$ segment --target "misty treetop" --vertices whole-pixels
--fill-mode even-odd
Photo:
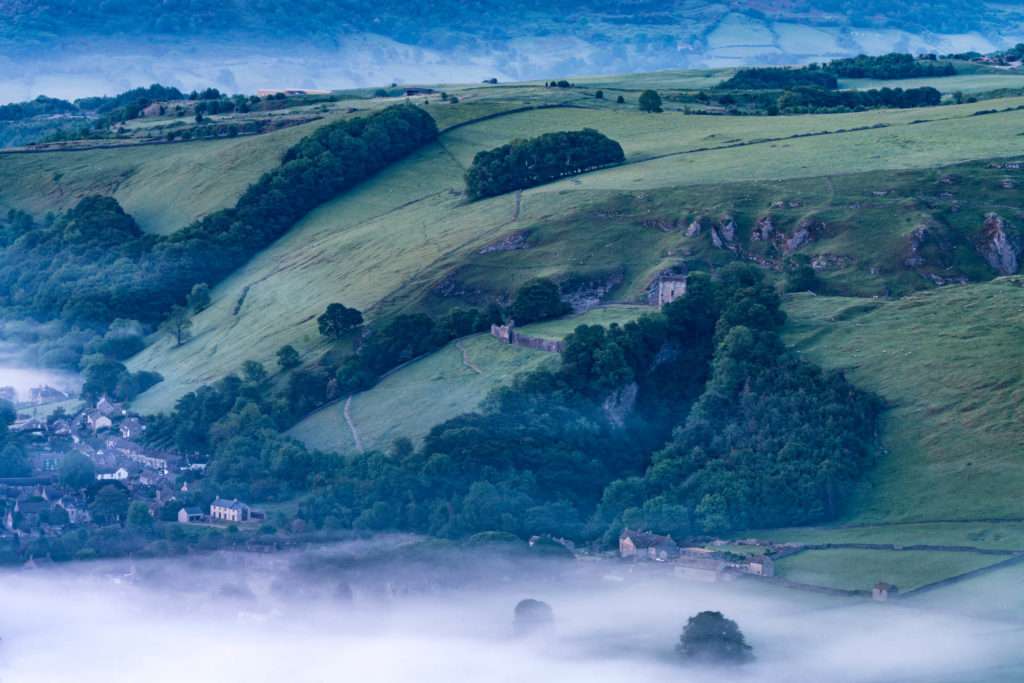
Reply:
[[[472,165],[466,174],[467,191],[472,200],[494,196],[547,183],[560,178],[621,162],[625,159],[621,144],[592,129],[578,131],[550,133],[526,140],[518,140],[494,149],[477,153]]]

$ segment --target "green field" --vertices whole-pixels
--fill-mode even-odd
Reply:
[[[611,300],[634,301],[658,269],[672,263],[681,246],[678,236],[648,229],[638,236],[635,226],[650,189],[681,186],[691,201],[768,194],[777,186],[760,182],[732,193],[730,183],[772,178],[817,176],[891,167],[917,167],[1024,150],[1017,113],[972,117],[979,104],[924,110],[796,117],[687,117],[680,114],[644,115],[634,110],[580,109],[538,110],[493,118],[453,130],[432,146],[310,214],[288,234],[215,289],[213,306],[195,319],[195,339],[179,350],[160,340],[131,363],[136,368],[161,368],[167,379],[139,400],[140,411],[168,409],[181,394],[236,369],[248,358],[271,364],[276,348],[291,342],[307,357],[323,348],[312,321],[331,301],[342,301],[374,316],[422,304],[446,277],[459,276],[466,265],[468,280],[483,280],[481,290],[507,293],[530,276],[626,267],[626,281]],[[634,163],[525,191],[518,218],[511,195],[469,204],[462,197],[464,167],[478,150],[530,133],[594,125],[620,139]],[[538,251],[477,255],[478,250],[509,232],[532,229],[550,236]],[[757,144],[758,139],[869,125],[871,120],[891,127]],[[751,144],[703,153],[691,150],[746,142]],[[935,117],[935,123],[911,125],[912,117]],[[914,228],[910,222],[901,224],[897,237]],[[685,205],[673,209],[676,219],[686,216]],[[1001,102],[1004,107],[1024,103],[1024,98]],[[906,156],[891,155],[892,148],[903,148]],[[661,152],[677,156],[650,159]],[[558,244],[573,246],[568,253]]]
[[[997,563],[1005,558],[998,556],[959,552],[923,551],[897,551],[846,549],[809,550],[780,560],[776,564],[777,575],[794,582],[847,590],[869,590],[876,582],[881,581],[895,585],[904,592],[953,576]]]
[[[213,211],[233,205],[243,191],[263,173],[277,165],[283,152],[326,121],[319,121],[258,136],[162,145],[151,145],[77,151],[21,154],[0,153],[0,209],[16,208],[38,215],[70,208],[82,197],[89,194],[113,195],[146,231],[161,234],[170,233]]]
[[[886,413],[882,442],[886,449],[853,503],[850,521],[863,522],[966,520],[1021,517],[1020,492],[1024,486],[1024,470],[1021,459],[1024,436],[1024,347],[1019,336],[1024,326],[1024,279],[1002,278],[989,283],[936,289],[893,301],[860,302],[841,299],[800,295],[788,301],[787,341],[809,359],[825,367],[844,369],[856,384],[880,394],[892,408]]]
[[[406,437],[418,442],[432,427],[460,414],[476,410],[492,389],[511,383],[515,375],[557,362],[556,355],[503,344],[489,335],[479,335],[447,345],[444,349],[400,368],[367,392],[356,395],[351,402],[350,414],[365,449],[386,449],[397,437]],[[343,453],[353,453],[356,445],[344,416],[344,402],[338,402],[318,411],[301,422],[289,433],[312,448]],[[555,339],[564,338],[580,324],[599,324],[624,323],[652,310],[648,307],[632,306],[615,306],[592,310],[582,315],[521,327],[525,334]]]
[[[947,77],[886,80],[856,79],[840,79],[840,89],[864,90],[886,88],[901,88],[905,89],[925,87],[933,87],[945,94],[960,92],[967,96],[1000,90],[1015,90],[1024,88],[1024,73],[1017,71],[1004,71],[1000,72],[965,73]]]
[[[772,530],[760,530],[754,533],[757,537],[775,542],[816,544],[829,543],[866,543],[870,544],[963,546],[985,549],[1024,551],[1024,522],[952,522],[948,523],[922,523],[886,524],[846,527],[837,526],[823,527],[807,527]]]
[[[386,450],[396,438],[406,437],[418,442],[435,425],[463,413],[475,410],[492,389],[510,382],[515,375],[557,361],[555,355],[503,344],[488,335],[480,335],[452,344],[425,358],[407,365],[387,377],[372,389],[353,397],[350,413],[365,449]],[[288,433],[312,448],[348,454],[355,452],[355,442],[344,417],[344,401],[324,408],[305,419]],[[463,355],[478,370],[479,374],[465,363]]]

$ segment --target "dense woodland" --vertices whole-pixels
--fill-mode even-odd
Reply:
[[[219,493],[263,501],[303,495],[300,516],[315,527],[413,531],[458,538],[486,530],[524,535],[547,533],[583,540],[611,539],[625,525],[688,536],[748,528],[826,521],[841,513],[852,486],[870,464],[880,401],[850,385],[841,374],[825,374],[785,349],[777,333],[784,319],[778,295],[756,267],[736,264],[723,269],[717,278],[692,273],[688,295],[658,313],[621,327],[580,326],[567,340],[558,370],[531,372],[493,393],[479,412],[462,415],[435,427],[418,450],[407,440],[397,440],[390,453],[365,453],[348,460],[313,453],[278,432],[295,418],[296,398],[330,390],[330,366],[293,371],[286,392],[277,396],[267,390],[266,372],[256,366],[182,398],[173,415],[157,419],[147,438],[212,454],[205,482]],[[373,332],[380,346],[362,349],[366,366],[376,371],[419,351],[408,344],[439,326],[425,317]],[[458,333],[449,319],[426,348]],[[338,367],[336,380],[348,371]]]
[[[173,305],[182,304],[196,283],[214,284],[283,234],[308,211],[437,137],[437,127],[428,113],[411,105],[399,105],[364,118],[356,118],[325,126],[288,151],[277,169],[267,173],[248,189],[234,208],[218,211],[165,238],[144,234],[112,197],[86,197],[62,216],[37,223],[25,214],[13,212],[0,232],[0,310],[15,318],[62,321],[67,327],[103,332],[116,319],[131,319],[151,326],[161,321]]]
[[[622,146],[592,128],[579,131],[550,133],[526,140],[519,140],[492,150],[479,152],[466,174],[467,191],[471,199],[479,199],[539,185],[564,177],[624,161]]]

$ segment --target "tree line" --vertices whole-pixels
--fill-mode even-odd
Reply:
[[[60,319],[69,326],[102,330],[116,318],[132,319],[151,324],[159,322],[174,305],[182,303],[197,283],[214,284],[286,232],[293,224],[309,211],[436,138],[437,128],[429,113],[410,105],[398,105],[374,114],[324,126],[287,151],[280,165],[249,187],[233,208],[217,211],[165,238],[144,234],[113,197],[88,196],[67,212],[38,224],[26,215],[14,211],[0,230],[0,308],[13,316],[45,320]]]
[[[477,153],[466,177],[468,196],[474,200],[494,196],[547,183],[553,180],[624,161],[624,153],[619,143],[592,129],[577,131],[550,133],[526,140],[518,140],[498,148]]]

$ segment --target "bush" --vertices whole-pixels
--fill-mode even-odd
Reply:
[[[571,311],[571,306],[562,301],[559,286],[551,280],[540,278],[526,283],[518,290],[514,301],[510,309],[511,318],[519,325],[525,325],[535,322],[560,317]]]
[[[704,611],[689,619],[680,637],[677,652],[686,659],[710,663],[741,663],[747,661],[752,657],[751,650],[736,622],[726,618],[722,613],[715,611]]]
[[[638,100],[639,109],[644,112],[651,113],[660,113],[663,111],[662,106],[662,99],[656,91],[652,90],[645,90],[640,96]]]

